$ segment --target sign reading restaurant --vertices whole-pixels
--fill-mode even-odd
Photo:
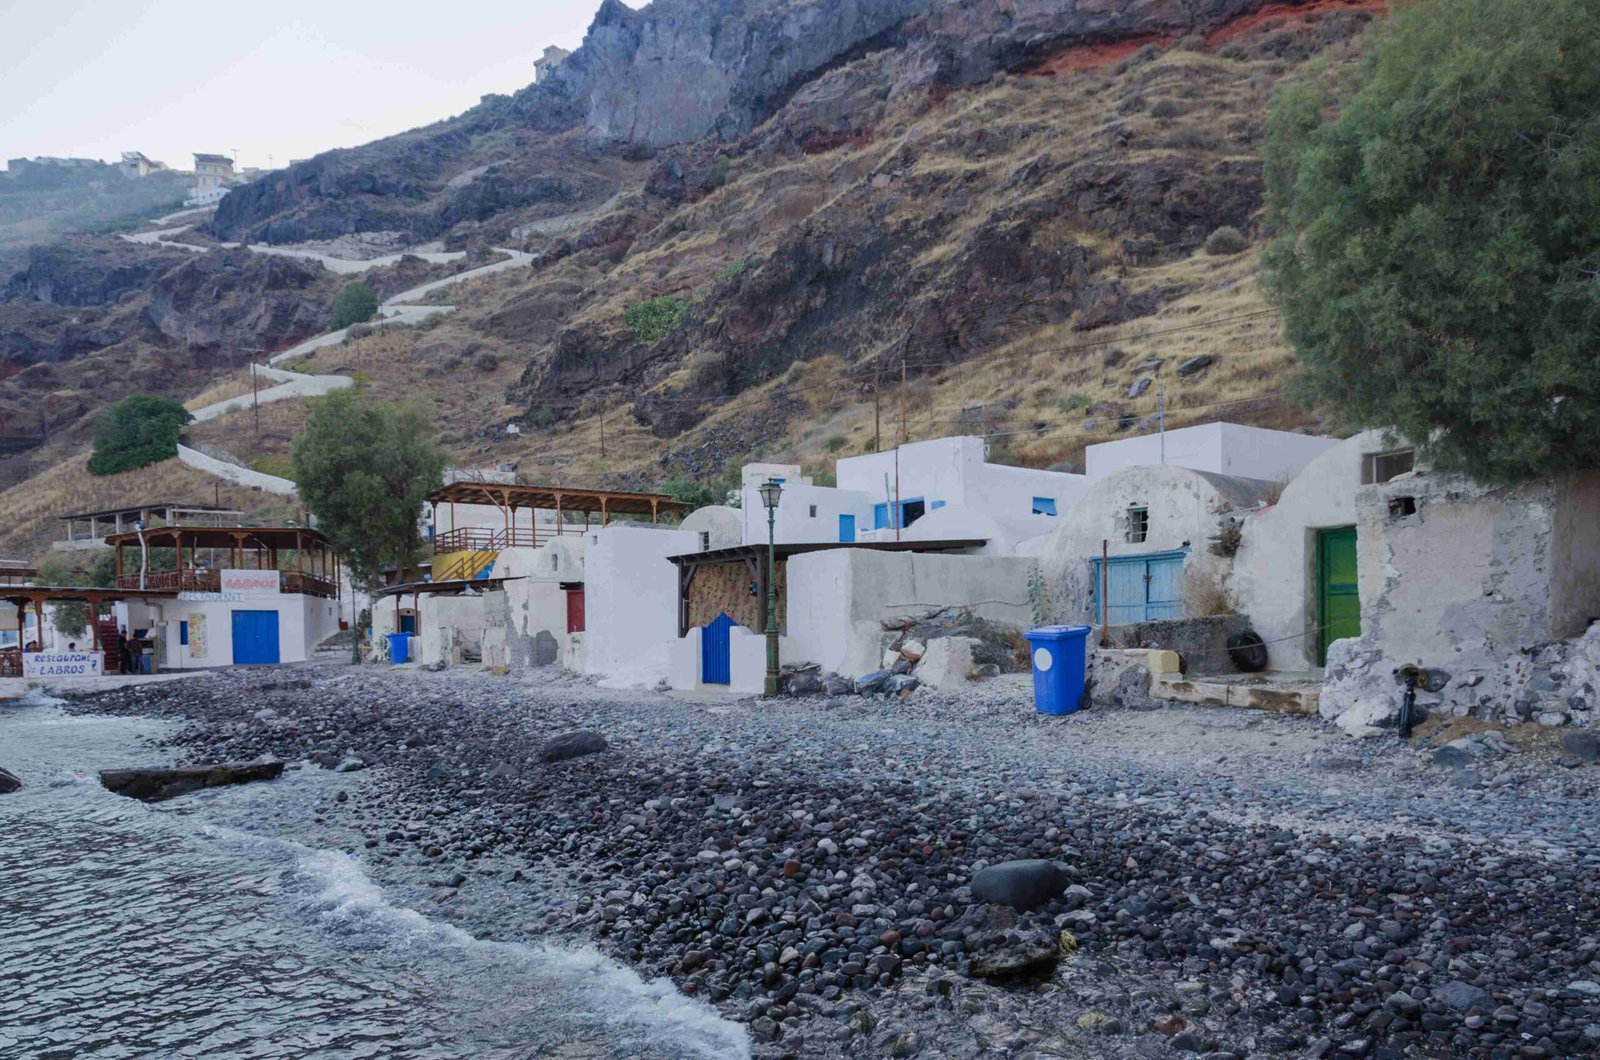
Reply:
[[[23,678],[38,678],[80,676],[94,676],[103,674],[103,654],[95,652],[24,652],[23,657]]]

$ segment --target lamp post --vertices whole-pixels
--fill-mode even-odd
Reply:
[[[775,513],[779,504],[782,488],[778,482],[768,480],[758,490],[767,513],[769,536],[766,585],[767,591],[766,609],[767,615],[766,631],[767,667],[764,688],[764,697],[774,697],[779,694],[779,651],[778,642],[779,630],[776,609],[775,553]]]

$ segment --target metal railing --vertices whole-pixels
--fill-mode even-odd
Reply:
[[[495,529],[484,527],[460,527],[436,535],[433,544],[433,554],[440,555],[461,551],[496,551],[516,547],[538,547],[539,535],[534,528]],[[546,533],[546,538],[552,534],[553,530]]]

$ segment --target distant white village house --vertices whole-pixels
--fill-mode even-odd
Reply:
[[[192,206],[208,205],[217,202],[226,195],[234,179],[235,169],[233,160],[226,155],[205,153],[194,153],[194,180],[191,198],[185,201],[185,205]]]

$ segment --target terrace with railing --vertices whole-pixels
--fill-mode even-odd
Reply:
[[[337,598],[341,592],[339,564],[330,542],[318,531],[304,527],[214,527],[183,525],[112,535],[105,540],[115,551],[117,565],[116,586],[122,590],[153,590],[186,593],[220,593],[242,583],[251,591],[272,590],[282,593]]]

